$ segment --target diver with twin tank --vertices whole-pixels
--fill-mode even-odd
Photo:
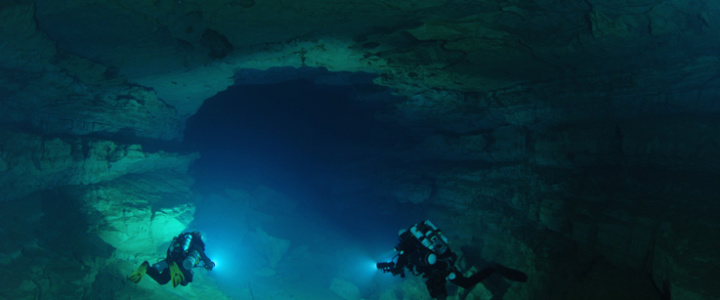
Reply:
[[[391,262],[377,263],[376,267],[384,272],[388,272],[394,275],[399,275],[404,278],[406,269],[416,276],[421,276],[426,279],[426,286],[432,298],[437,299],[447,299],[447,294],[446,282],[449,281],[465,289],[469,289],[495,272],[509,280],[519,282],[527,282],[527,275],[520,271],[503,266],[497,263],[493,263],[488,267],[468,277],[464,276],[456,265],[458,256],[450,250],[448,240],[431,221],[427,220],[413,225],[408,229],[402,229],[399,233],[400,242],[395,248],[397,253]]]
[[[166,253],[166,258],[150,266],[148,261],[143,262],[132,275],[128,276],[128,280],[137,284],[141,279],[145,273],[162,285],[172,281],[173,287],[180,285],[185,286],[191,282],[194,274],[192,269],[196,267],[203,267],[209,272],[215,267],[215,263],[205,254],[205,245],[202,236],[199,232],[187,232],[174,237]]]

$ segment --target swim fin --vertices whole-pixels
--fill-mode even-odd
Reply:
[[[173,286],[174,287],[176,287],[181,284],[184,280],[184,276],[182,272],[178,266],[176,262],[173,262],[169,264],[170,275]]]
[[[134,273],[127,277],[128,280],[132,282],[137,284],[142,278],[147,271],[149,264],[147,261],[144,261],[136,270]]]
[[[494,267],[495,272],[501,275],[507,279],[512,281],[521,282],[527,282],[528,278],[527,274],[521,271],[504,266],[499,264],[495,264]]]

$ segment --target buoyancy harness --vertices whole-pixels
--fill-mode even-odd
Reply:
[[[413,225],[407,229],[404,229],[399,232],[400,242],[396,248],[398,260],[398,264],[399,268],[406,267],[414,274],[424,273],[437,263],[445,263],[451,266],[452,262],[444,261],[448,258],[442,255],[449,249],[447,239],[435,225],[431,221],[427,220]]]
[[[429,220],[425,220],[424,222],[415,224],[410,227],[409,231],[419,242],[422,246],[439,255],[445,253],[448,249],[448,240],[442,232]]]
[[[170,257],[178,257],[176,258],[182,257],[186,254],[190,247],[193,238],[191,233],[183,233],[178,236],[174,237],[167,251],[167,255]]]

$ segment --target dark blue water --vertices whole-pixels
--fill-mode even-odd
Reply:
[[[238,298],[247,297],[251,293],[258,299],[302,299],[313,295],[319,299],[336,299],[336,295],[329,291],[334,279],[347,280],[360,288],[363,295],[371,295],[377,285],[394,280],[377,272],[373,266],[376,261],[389,259],[397,238],[397,231],[420,218],[409,208],[391,204],[375,195],[360,178],[351,180],[354,184],[342,184],[348,171],[341,168],[344,164],[362,162],[381,163],[387,158],[373,157],[376,150],[396,146],[399,141],[411,139],[397,125],[378,121],[373,116],[376,112],[391,108],[364,99],[391,96],[385,91],[349,85],[317,85],[312,80],[300,79],[282,83],[235,86],[206,101],[198,113],[189,120],[184,142],[203,156],[190,168],[198,195],[196,219],[190,227],[206,232],[208,255],[218,261],[218,268],[210,275],[220,283],[225,293]]]

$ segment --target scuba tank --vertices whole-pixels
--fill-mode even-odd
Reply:
[[[200,255],[198,251],[196,250],[192,250],[183,261],[183,268],[187,270],[191,270],[198,262]]]
[[[430,249],[431,251],[434,250],[434,247],[424,234],[424,233],[419,230],[417,225],[413,225],[410,229],[410,231],[415,238],[426,248]]]
[[[434,253],[430,252],[418,252],[420,251],[410,254],[409,261],[412,264],[418,266],[429,266],[434,265],[437,261],[437,257]]]
[[[439,254],[443,254],[448,248],[448,240],[436,226],[431,222],[432,221],[427,220],[422,223],[414,224],[409,230],[412,235],[419,241],[422,246],[430,250]]]
[[[168,256],[177,257],[175,258],[182,257],[189,250],[192,240],[192,234],[186,233],[178,236],[174,238],[168,250]]]
[[[188,250],[192,239],[192,235],[190,234],[184,234],[185,239],[184,240],[182,246],[182,251],[184,252]]]

